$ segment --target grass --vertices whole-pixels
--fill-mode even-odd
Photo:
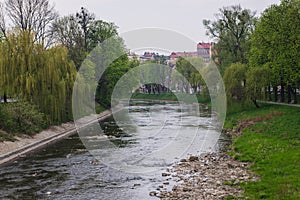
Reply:
[[[251,109],[241,112],[232,112],[227,117],[225,127],[231,129],[242,129],[243,135],[234,139],[232,150],[230,153],[233,157],[241,161],[253,163],[251,170],[261,177],[260,181],[256,182],[243,183],[239,185],[245,189],[245,195],[251,199],[270,199],[274,200],[291,199],[300,199],[300,108],[271,105],[265,105],[259,109]]]

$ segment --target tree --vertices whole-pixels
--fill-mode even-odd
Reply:
[[[202,58],[186,58],[180,57],[177,62],[176,65],[176,67],[177,71],[183,75],[182,78],[184,77],[188,82],[187,84],[184,80],[181,80],[183,85],[184,90],[188,93],[190,88],[189,87],[190,84],[194,92],[197,92],[197,88],[201,87],[200,86],[200,85],[204,85],[204,82],[200,73],[200,72],[204,67],[205,66]]]
[[[235,63],[226,68],[223,78],[226,89],[227,98],[229,102],[235,99],[240,102],[244,100],[245,100],[245,92],[246,76],[247,66],[244,64],[239,63]]]
[[[265,10],[251,39],[252,47],[251,45],[250,65],[254,67],[266,67],[270,69],[271,73],[271,82],[276,102],[277,98],[277,86],[280,85],[280,98],[281,102],[284,102],[286,98],[286,89],[288,96],[288,102],[291,102],[291,96],[294,95],[294,102],[297,102],[296,88],[299,88],[300,78],[300,23],[300,15],[299,11],[300,7],[300,0],[282,0],[281,5],[274,5]]]
[[[66,48],[58,46],[47,49],[41,44],[34,42],[34,35],[25,31],[18,31],[18,32],[7,35],[7,39],[0,44],[0,88],[2,95],[6,94],[20,101],[25,101],[38,106],[39,110],[48,115],[52,122],[62,122],[70,119],[71,115],[71,102],[73,83],[75,79],[76,71],[73,63],[66,59],[67,55],[67,51]]]
[[[248,98],[254,103],[257,108],[259,108],[259,105],[257,104],[257,100],[262,100],[266,98],[266,88],[269,86],[270,82],[270,73],[271,75],[269,68],[265,67],[254,67],[256,68],[251,68],[246,74],[247,85],[246,86],[246,93]]]
[[[256,22],[255,13],[247,9],[242,9],[241,5],[236,5],[238,6],[225,7],[221,9],[219,14],[216,14],[216,21],[206,20],[202,21],[204,25],[207,30],[207,35],[215,39],[217,43],[214,47],[216,53],[214,57],[215,62],[221,67],[222,72],[224,72],[225,68],[231,64],[239,62],[242,63],[247,63],[247,54],[249,50],[250,46],[248,41],[250,36],[254,30]]]
[[[95,21],[94,21],[90,24],[88,34],[88,50],[92,50],[94,48],[99,44],[103,42],[107,39],[118,35],[117,28],[118,28],[115,24],[110,22],[106,22],[102,20],[97,20]]]
[[[81,65],[87,54],[85,47],[84,40],[84,36],[82,31],[77,21],[73,15],[69,15],[61,18],[56,19],[52,24],[51,29],[51,31],[54,37],[55,41],[56,44],[60,44],[64,46],[68,49],[68,56],[75,64],[77,70],[79,69]]]
[[[91,13],[86,9],[82,7],[80,11],[74,15],[65,16],[56,20],[52,23],[51,31],[54,36],[56,43],[61,44],[67,47],[69,51],[69,58],[74,61],[77,71],[80,68],[82,63],[90,51],[91,51],[98,45],[108,39],[114,36],[118,36],[117,30],[117,26],[113,23],[106,22],[101,20],[95,20],[95,14]]]
[[[44,42],[48,36],[48,26],[52,21],[56,19],[58,15],[54,9],[50,4],[48,0],[5,0],[5,6],[8,16],[12,22],[14,27],[16,27],[24,31],[28,31],[28,33],[34,33],[35,37],[34,38],[35,41]]]
[[[95,18],[94,14],[89,12],[86,8],[82,7],[81,8],[80,12],[78,12],[76,13],[76,17],[77,21],[80,26],[82,30],[84,41],[84,47],[87,52],[88,50],[88,39],[90,31],[90,25],[93,21]]]

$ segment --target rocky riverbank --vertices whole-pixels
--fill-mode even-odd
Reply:
[[[171,168],[166,171],[168,172],[161,174],[166,177],[166,181],[162,185],[158,186],[157,191],[150,192],[150,196],[155,196],[165,200],[186,199],[196,199],[194,200],[203,199],[208,200],[221,199],[225,199],[229,197],[241,197],[243,194],[243,190],[237,185],[242,182],[255,181],[259,179],[256,175],[250,174],[247,170],[251,164],[234,160],[229,156],[224,153],[210,153],[199,156],[192,156],[188,159],[182,159],[180,163]],[[166,186],[175,181],[175,184],[171,190],[168,190]]]

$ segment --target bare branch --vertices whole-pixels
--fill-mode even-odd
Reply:
[[[0,28],[1,34],[0,38],[5,37],[6,37],[6,29],[5,16],[5,12],[3,4],[0,2]]]
[[[35,41],[44,42],[47,38],[49,29],[48,28],[49,24],[56,19],[58,15],[53,6],[51,6],[48,0],[6,0],[5,5],[8,16],[12,22],[14,27],[20,28],[22,30],[26,30],[35,34]]]

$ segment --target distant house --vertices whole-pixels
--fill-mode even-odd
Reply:
[[[147,52],[146,51],[143,55],[139,56],[139,59],[142,63],[150,60],[154,60],[155,59],[155,55],[157,55],[153,52],[154,53]]]
[[[202,43],[204,42],[197,44],[197,51],[198,57],[202,57],[206,63],[210,62],[212,55],[212,50],[211,50],[213,46],[213,43]]]
[[[196,52],[173,52],[172,54],[171,52],[170,59],[171,59],[175,60],[179,58],[180,57],[198,57],[198,53]]]

